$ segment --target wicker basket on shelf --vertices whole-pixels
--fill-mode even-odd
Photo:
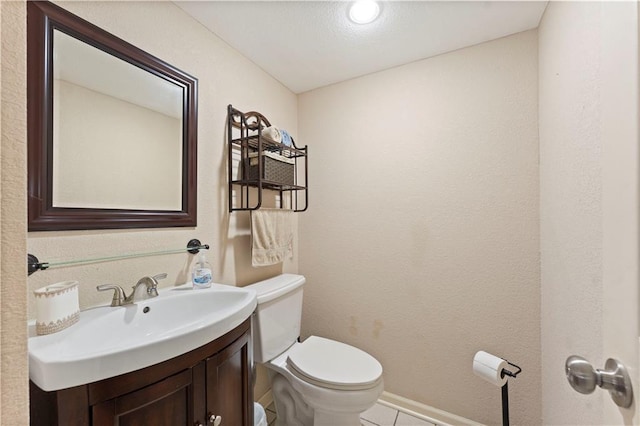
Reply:
[[[294,160],[272,152],[267,151],[263,151],[261,155],[256,152],[249,155],[245,160],[244,166],[247,173],[247,179],[253,181],[257,181],[259,174],[259,158],[262,158],[262,180],[282,185],[295,185],[295,179],[294,175],[295,171],[295,164]]]

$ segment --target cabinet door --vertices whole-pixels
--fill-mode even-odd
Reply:
[[[206,364],[206,376],[207,380],[206,387],[208,420],[212,425],[216,417],[221,417],[221,426],[253,426],[253,386],[251,378],[250,334],[246,333],[229,346],[217,354],[207,359]]]
[[[141,389],[112,399],[93,406],[93,426],[164,426],[191,425],[204,422],[202,410],[198,413],[194,412],[197,406],[203,407],[203,400],[198,405],[198,399],[204,399],[204,389],[196,389],[200,386],[204,387],[203,381],[196,379],[194,384],[194,371],[201,367],[200,378],[203,373],[203,367],[196,366],[169,377],[161,381]]]

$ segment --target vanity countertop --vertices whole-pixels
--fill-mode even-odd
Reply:
[[[189,285],[160,290],[159,296],[130,305],[119,307],[101,306],[81,311],[79,322],[59,332],[43,336],[36,335],[34,322],[29,322],[29,378],[44,391],[52,391],[93,382],[150,366],[172,358],[197,348],[222,336],[237,327],[251,315],[256,306],[256,294],[254,290],[213,283],[211,288],[195,290]]]

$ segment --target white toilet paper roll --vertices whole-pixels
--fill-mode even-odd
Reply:
[[[475,374],[488,382],[501,387],[507,382],[507,376],[501,378],[501,373],[508,365],[506,361],[498,357],[483,351],[479,351],[474,355],[473,366],[473,370]]]

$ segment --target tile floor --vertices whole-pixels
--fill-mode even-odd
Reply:
[[[417,418],[379,403],[373,406],[373,407],[361,414],[361,420],[362,426],[439,426],[434,423]],[[269,426],[275,425],[276,414],[274,405],[272,404],[265,408]]]

